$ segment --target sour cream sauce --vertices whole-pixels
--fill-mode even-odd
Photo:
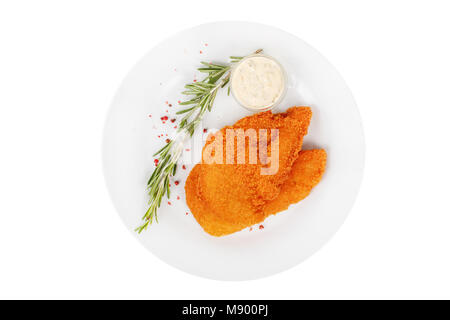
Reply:
[[[238,102],[245,107],[257,111],[269,110],[278,103],[284,94],[285,90],[285,74],[280,64],[270,57],[261,55],[254,55],[243,59],[242,61],[238,63],[232,73],[231,80],[231,87],[233,95]]]

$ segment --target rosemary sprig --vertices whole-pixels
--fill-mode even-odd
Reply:
[[[178,115],[184,115],[180,121],[176,137],[153,155],[158,158],[157,166],[147,183],[147,188],[149,196],[149,207],[142,219],[144,223],[134,230],[140,233],[148,227],[155,219],[158,223],[157,211],[165,194],[170,199],[170,186],[169,188],[170,177],[176,175],[177,163],[182,153],[184,143],[193,135],[196,129],[201,122],[205,113],[211,111],[215,99],[218,91],[229,83],[231,64],[238,62],[244,57],[231,56],[229,65],[201,62],[202,66],[196,70],[208,75],[201,81],[187,84],[182,94],[190,96],[190,99],[179,104],[190,107],[177,112]],[[256,54],[262,52],[261,48],[254,53]]]

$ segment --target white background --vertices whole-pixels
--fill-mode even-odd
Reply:
[[[448,1],[233,1],[3,1],[0,7],[0,298],[140,298],[157,299],[178,298],[245,299],[359,298],[450,298],[450,168],[449,135],[450,127],[450,9]],[[316,48],[336,66],[352,90],[361,112],[367,145],[365,174],[360,194],[346,223],[326,246],[306,262],[286,272],[265,279],[247,282],[223,282],[207,280],[186,274],[163,263],[146,251],[123,226],[111,203],[103,181],[100,151],[103,125],[108,107],[121,81],[133,64],[161,40],[187,27],[217,20],[247,20],[273,25],[295,34]]]

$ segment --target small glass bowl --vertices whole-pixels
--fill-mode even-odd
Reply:
[[[259,53],[253,54],[247,56],[233,66],[231,73],[230,84],[231,92],[235,100],[244,108],[253,112],[260,112],[267,111],[272,109],[281,103],[286,94],[287,88],[287,76],[285,70],[281,64],[277,60],[271,56],[264,54]],[[283,81],[283,89],[277,100],[267,106],[259,108],[255,108],[247,106],[240,101],[234,91],[232,83],[234,72],[239,65],[248,59],[253,57],[263,57],[271,60],[276,63],[279,67],[282,73]]]

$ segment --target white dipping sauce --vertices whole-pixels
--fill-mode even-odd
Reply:
[[[233,71],[231,81],[231,85],[234,97],[245,107],[258,110],[270,109],[280,98],[283,94],[285,89],[285,80],[284,73],[280,65],[275,61],[269,57],[256,55],[245,58],[237,65]]]

